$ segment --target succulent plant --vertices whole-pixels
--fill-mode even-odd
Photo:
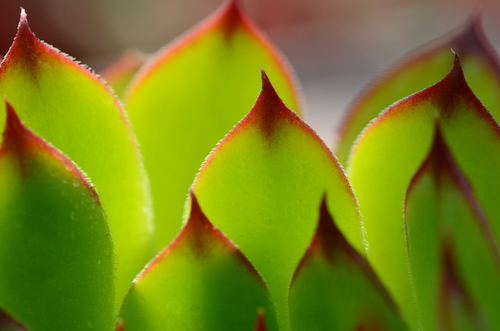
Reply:
[[[360,95],[347,114],[334,153],[302,119],[303,107],[294,76],[286,60],[242,10],[237,0],[229,0],[205,21],[152,57],[130,52],[101,72],[105,82],[88,69],[35,37],[23,10],[15,39],[0,65],[0,92],[6,100],[1,104],[0,117],[5,124],[0,152],[0,330],[356,330],[500,330],[500,250],[497,237],[500,230],[499,182],[496,175],[500,166],[500,128],[495,118],[500,110],[500,67],[498,57],[485,40],[477,16],[459,33],[418,51]]]

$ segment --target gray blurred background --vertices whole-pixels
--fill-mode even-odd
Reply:
[[[462,26],[474,12],[482,7],[484,26],[487,37],[498,50],[500,43],[500,0],[241,0],[248,13],[286,55],[295,69],[301,84],[307,110],[306,118],[310,125],[330,144],[339,119],[352,100],[374,77],[417,46]],[[145,52],[154,52],[212,12],[221,4],[223,0],[0,0],[0,54],[6,53],[14,37],[21,7],[25,8],[28,14],[30,26],[38,37],[96,70],[100,69],[128,48],[136,48]]]

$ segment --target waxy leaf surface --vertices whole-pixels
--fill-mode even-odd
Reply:
[[[500,64],[497,53],[489,44],[485,38],[481,26],[481,20],[477,16],[467,24],[461,32],[455,35],[445,37],[424,47],[413,55],[408,57],[388,73],[376,80],[358,99],[349,110],[340,131],[335,152],[341,163],[347,165],[352,146],[358,136],[366,125],[390,105],[398,100],[438,82],[449,70],[450,48],[460,56],[467,81],[474,92],[496,118],[500,119]]]
[[[120,99],[123,98],[125,90],[138,71],[149,57],[147,55],[137,51],[131,50],[123,54],[99,72],[99,75],[105,80],[108,85],[112,87],[114,92]]]
[[[263,88],[254,107],[219,144],[205,162],[193,185],[196,194],[204,207],[205,212],[211,221],[234,241],[266,280],[277,306],[281,327],[286,328],[287,294],[293,271],[311,240],[317,220],[318,210],[317,205],[323,194],[328,193],[328,202],[342,231],[357,249],[364,252],[361,227],[356,201],[344,173],[333,155],[311,128],[283,104],[265,74],[263,74]]]
[[[121,298],[135,276],[154,254],[151,239],[152,225],[150,205],[147,186],[147,180],[133,134],[117,101],[105,85],[90,72],[53,48],[37,39],[28,27],[26,16],[23,11],[15,40],[0,67],[0,95],[9,99],[25,122],[32,130],[70,157],[90,178],[98,191],[112,231],[117,261],[117,301]],[[4,111],[0,108],[0,122],[4,121]]]
[[[268,290],[257,272],[234,244],[212,225],[203,213],[195,197],[191,196],[192,203],[190,217],[180,234],[154,259],[149,263],[134,282],[125,299],[121,314],[125,331],[144,330],[254,330],[257,311],[265,309],[269,330],[277,330],[276,317]]]
[[[151,188],[154,200],[157,231],[157,244],[160,249],[167,245],[180,229],[184,206],[189,188],[202,162],[218,142],[251,108],[259,91],[259,69],[265,69],[274,81],[278,90],[291,109],[299,111],[299,103],[287,65],[283,58],[243,12],[237,0],[229,0],[219,10],[183,37],[162,51],[146,65],[132,84],[124,101],[132,123],[141,145],[147,171],[151,179]]]
[[[291,330],[297,330],[406,330],[404,323],[388,293],[368,263],[347,241],[335,224],[323,199],[321,207],[319,221],[316,232],[306,253],[295,272],[290,291],[290,308]]]
[[[106,218],[95,191],[80,171],[67,157],[24,127],[9,104],[7,122],[0,153],[0,304],[30,330],[112,330],[115,321],[114,257],[112,241]]]
[[[497,203],[500,190],[500,180],[494,180],[500,166],[500,130],[497,123],[469,88],[465,80],[458,57],[455,57],[455,62],[451,71],[445,78],[433,86],[400,101],[393,105],[370,125],[358,141],[354,149],[348,174],[358,199],[370,247],[368,258],[383,281],[393,294],[409,320],[415,322],[417,316],[410,316],[414,310],[411,296],[407,264],[403,209],[406,191],[411,179],[426,157],[433,141],[436,122],[457,164],[469,180],[487,216],[491,220],[494,233],[498,236],[500,228],[500,204]]]
[[[440,325],[451,331],[451,325],[467,325],[476,320],[476,327],[469,330],[498,329],[500,324],[497,308],[500,304],[500,251],[489,221],[475,195],[470,183],[456,164],[438,127],[436,131],[433,145],[427,157],[412,180],[408,192],[405,209],[409,264],[412,277],[420,326],[422,330],[440,329]]]

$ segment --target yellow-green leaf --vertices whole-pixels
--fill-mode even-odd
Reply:
[[[32,330],[112,330],[115,320],[114,256],[112,240],[106,218],[95,191],[77,167],[64,155],[23,126],[12,108],[8,106],[7,122],[0,154],[0,306],[18,319],[20,323]]]
[[[242,10],[238,1],[228,0],[212,15],[184,36],[159,52],[138,74],[125,97],[125,105],[141,145],[147,171],[150,176],[157,226],[157,244],[159,249],[167,245],[180,229],[184,205],[190,185],[204,159],[216,144],[251,108],[259,89],[259,71],[262,67],[275,82],[277,89],[293,111],[300,112],[298,97],[286,61]]]
[[[317,204],[326,191],[329,205],[338,222],[340,228],[354,247],[364,253],[361,225],[355,198],[343,171],[334,156],[312,129],[308,126],[282,102],[264,73],[262,91],[253,108],[218,145],[205,162],[193,185],[196,194],[210,220],[238,245],[268,283],[277,307],[281,328],[287,329],[288,288],[295,268],[311,240],[316,225],[318,212]]]
[[[15,40],[0,67],[0,95],[9,99],[28,126],[36,133],[62,151],[81,167],[95,185],[107,214],[115,246],[117,267],[116,280],[118,301],[123,296],[131,281],[153,255],[151,211],[146,177],[134,137],[124,114],[117,101],[107,87],[92,73],[55,49],[36,38],[29,28],[25,13],[23,11]],[[0,124],[5,120],[2,104],[0,110]]]
[[[323,200],[320,210],[319,222],[315,234],[307,251],[295,272],[290,291],[290,308],[291,330],[407,330],[405,325],[394,302],[368,263],[347,241],[335,224],[328,210],[325,200]]]
[[[266,311],[270,330],[277,330],[275,312],[266,286],[255,269],[234,244],[212,225],[203,213],[195,197],[191,196],[192,207],[189,220],[174,241],[149,263],[134,282],[125,299],[121,314],[125,331],[144,330],[209,330],[255,330],[255,315],[261,308]]]

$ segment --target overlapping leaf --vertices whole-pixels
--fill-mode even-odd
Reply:
[[[290,317],[292,330],[407,330],[394,303],[374,272],[366,261],[347,241],[336,226],[323,199],[320,213],[319,222],[315,235],[305,255],[302,259],[295,273],[290,292]]]
[[[495,51],[486,40],[483,33],[479,16],[477,16],[467,24],[461,32],[450,37],[445,37],[429,45],[425,49],[418,51],[412,56],[407,57],[393,70],[381,77],[369,88],[362,94],[349,110],[339,133],[339,139],[335,152],[341,163],[346,165],[352,145],[365,126],[391,104],[402,98],[419,91],[437,82],[445,75],[449,68],[449,52],[452,48],[461,58],[466,78],[473,91],[498,120],[500,116],[500,67],[500,62]]]
[[[261,309],[266,310],[269,330],[277,330],[275,311],[265,284],[251,264],[241,253],[220,231],[216,230],[203,213],[195,197],[191,196],[192,204],[190,218],[179,235],[145,268],[135,281],[125,299],[121,314],[123,321],[124,329],[128,331],[143,330],[254,330],[256,313]],[[263,328],[263,320],[257,323]]]
[[[210,220],[238,245],[267,282],[277,306],[281,327],[286,329],[287,319],[286,312],[288,287],[297,264],[311,239],[316,225],[318,212],[317,203],[327,191],[328,201],[341,229],[356,249],[364,252],[361,229],[356,202],[347,180],[337,161],[318,136],[295,114],[286,107],[276,93],[267,77],[263,73],[263,88],[254,107],[245,117],[219,144],[205,162],[193,185],[196,194]]]
[[[496,309],[500,304],[500,252],[497,240],[491,228],[490,222],[476,198],[472,187],[455,162],[438,127],[436,131],[433,145],[429,154],[412,180],[406,202],[406,228],[410,271],[412,275],[420,327],[424,330],[438,329],[441,323],[445,330],[451,330],[452,325],[476,324],[468,330],[494,330],[500,328],[500,320]]]
[[[101,71],[99,73],[102,78],[112,87],[116,95],[121,98],[123,97],[126,89],[133,78],[148,58],[147,55],[137,51],[130,50],[126,52],[111,63]]]
[[[25,14],[23,11],[14,42],[0,67],[0,95],[9,99],[30,128],[66,154],[82,168],[96,186],[107,214],[113,236],[117,258],[117,280],[118,300],[126,290],[135,276],[153,255],[151,239],[152,221],[146,178],[133,134],[117,101],[109,90],[90,72],[53,48],[37,39],[29,29]],[[0,109],[0,120],[3,121],[5,112]]]
[[[180,228],[184,205],[188,189],[202,162],[216,144],[250,109],[258,93],[259,69],[264,68],[275,82],[277,89],[290,107],[295,111],[300,111],[296,93],[287,65],[283,58],[243,12],[237,0],[227,0],[219,10],[185,36],[162,51],[141,71],[133,82],[125,98],[125,105],[139,139],[144,156],[146,168],[151,179],[151,187],[155,204],[158,233],[157,243],[160,249],[168,244]]]
[[[369,260],[395,297],[410,321],[416,322],[412,301],[405,253],[406,249],[402,211],[406,190],[411,179],[424,160],[432,144],[437,120],[441,131],[457,163],[471,183],[486,214],[491,221],[494,232],[498,236],[500,226],[498,196],[500,189],[500,181],[493,179],[500,165],[500,157],[497,152],[500,148],[500,130],[496,122],[469,88],[465,80],[458,57],[455,57],[455,62],[451,71],[445,78],[435,85],[400,101],[392,106],[371,124],[360,138],[353,151],[351,164],[348,172],[352,184],[357,194],[370,246]]]
[[[87,180],[74,164],[62,154],[23,126],[12,108],[8,106],[7,122],[0,154],[0,306],[31,330],[111,330],[114,325],[115,314],[114,303],[115,296],[114,281],[114,252],[108,224],[96,193]]]

